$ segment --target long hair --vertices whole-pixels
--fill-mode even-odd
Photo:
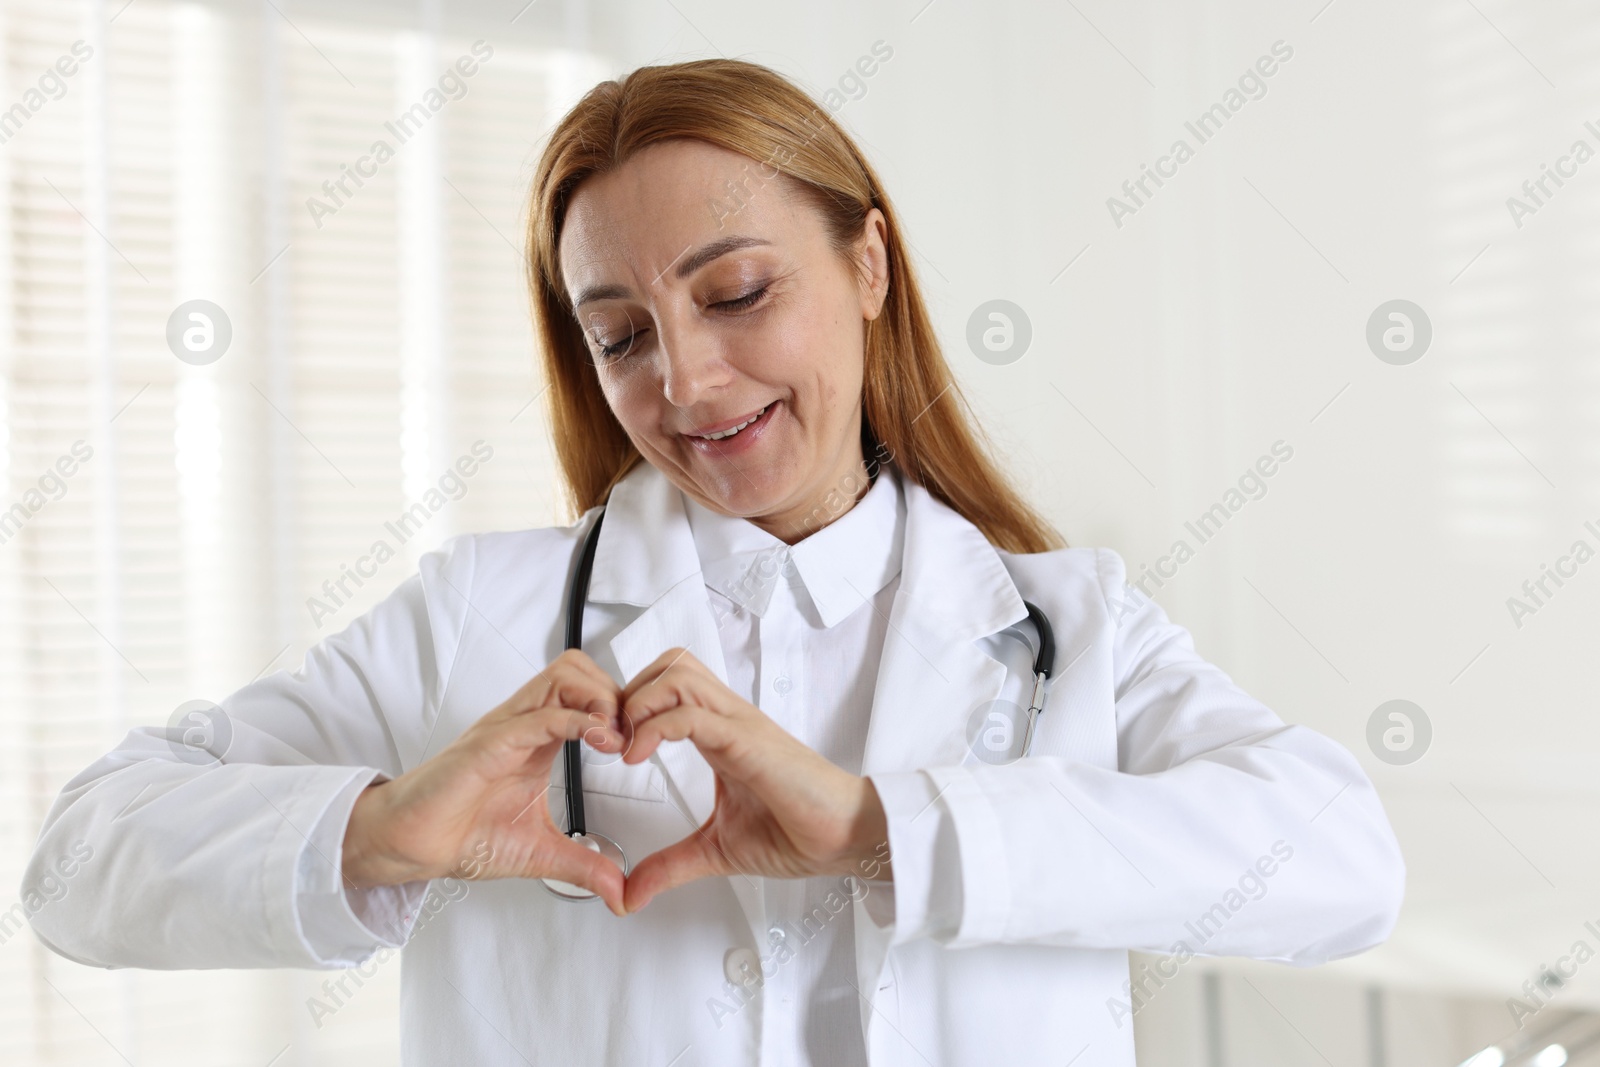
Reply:
[[[543,150],[532,183],[527,237],[530,292],[545,372],[554,448],[567,484],[568,504],[580,513],[606,500],[612,487],[641,457],[606,402],[583,334],[562,284],[557,251],[567,206],[578,185],[591,175],[613,171],[647,145],[675,138],[697,140],[747,156],[766,180],[780,173],[794,182],[821,214],[833,249],[848,260],[871,208],[878,207],[887,222],[888,291],[879,319],[866,321],[862,438],[866,457],[884,459],[976,526],[993,545],[1012,552],[1033,553],[1065,546],[1062,536],[1024,501],[993,460],[943,357],[899,232],[896,214],[875,172],[845,132],[799,88],[769,68],[738,60],[712,59],[638,68],[621,80],[599,83],[559,122]]]

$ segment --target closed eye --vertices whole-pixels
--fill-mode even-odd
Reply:
[[[637,335],[631,335],[615,343],[602,346],[600,350],[601,356],[605,358],[614,358],[622,354],[631,347]]]
[[[756,289],[740,297],[714,303],[709,306],[727,311],[736,312],[749,309],[757,304],[770,288],[770,284]],[[612,359],[626,353],[637,340],[638,334],[634,333],[614,343],[601,346],[599,353],[602,358]]]
[[[743,296],[729,300],[715,303],[710,306],[733,311],[743,310],[753,306],[767,291],[770,286],[763,286]]]

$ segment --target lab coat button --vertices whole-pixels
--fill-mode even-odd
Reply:
[[[787,937],[787,932],[783,925],[779,924],[774,924],[769,927],[768,931],[769,941],[773,946],[777,946],[785,941]]]
[[[793,684],[791,680],[786,674],[775,679],[774,686],[777,692],[781,695],[786,695],[793,689]]]
[[[747,985],[758,981],[761,974],[759,957],[753,950],[743,947],[737,947],[727,951],[724,958],[724,976],[729,982]]]

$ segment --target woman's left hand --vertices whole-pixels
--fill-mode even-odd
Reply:
[[[700,878],[734,873],[777,878],[799,878],[838,873],[878,879],[888,878],[886,817],[873,783],[839,768],[799,741],[756,707],[736,695],[686,649],[670,649],[628,683],[622,694],[623,732],[632,724],[632,742],[622,759],[636,765],[654,753],[662,741],[691,740],[716,773],[715,802],[711,815],[696,832],[640,861],[626,880],[626,912],[639,911],[657,894]]]

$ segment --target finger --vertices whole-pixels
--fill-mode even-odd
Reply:
[[[639,727],[655,716],[683,705],[702,703],[696,688],[686,674],[670,682],[665,682],[639,688],[631,695],[624,697],[620,712],[620,720],[627,723],[637,739]]]
[[[625,763],[636,764],[651,756],[663,741],[691,740],[702,752],[717,752],[727,747],[740,733],[740,726],[728,717],[702,706],[691,704],[682,704],[652,716],[635,726],[632,743],[623,758]]]
[[[654,716],[682,705],[698,705],[720,713],[725,713],[744,703],[714,674],[683,650],[674,650],[679,654],[659,659],[637,675],[629,688],[624,690],[621,717],[635,729]]]
[[[660,893],[701,878],[731,873],[732,869],[702,830],[648,856],[637,865],[627,878],[625,884],[625,909],[627,913],[637,912]]]
[[[598,685],[604,688],[620,692],[620,688],[612,677],[582,649],[567,649],[552,662],[569,666],[590,678]]]
[[[666,650],[655,660],[637,673],[633,679],[620,692],[624,705],[636,694],[652,687],[671,671],[674,680],[690,676],[698,668],[703,669],[703,664],[685,648],[679,647]]]
[[[565,653],[522,687],[512,699],[511,715],[523,714],[546,707],[559,706],[605,714],[610,722],[615,720],[620,702],[620,690],[616,683],[585,656],[586,663],[570,657]]]
[[[559,694],[563,675],[570,669],[553,662],[524,683],[506,700],[480,718],[480,722],[490,724],[512,719],[549,706],[581,706],[582,700],[565,701],[548,699],[554,694]],[[587,699],[592,699],[595,694],[590,692]],[[569,691],[573,687],[569,681]]]
[[[611,716],[599,711],[586,711],[586,715],[589,725],[582,735],[582,740],[596,750],[609,753],[625,752],[631,743],[633,735],[632,725],[624,715]]]
[[[568,740],[578,740],[586,735],[609,734],[608,743],[613,748],[621,746],[621,737],[608,726],[598,726],[587,713],[574,709],[553,707],[541,709],[534,713],[488,725],[477,739],[477,743],[508,759],[523,761],[537,751]]]
[[[559,836],[551,845],[544,867],[536,876],[553,878],[586,888],[600,896],[614,914],[620,916],[626,914],[624,877],[620,868],[608,859],[565,836]]]
[[[608,722],[615,722],[621,701],[619,686],[608,676],[597,679],[570,664],[565,664],[550,671],[550,686],[544,692],[539,706],[558,706],[596,712],[605,716]]]

